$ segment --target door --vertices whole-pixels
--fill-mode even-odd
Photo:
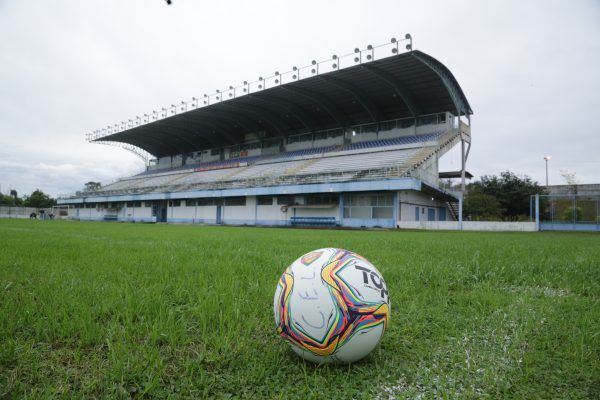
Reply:
[[[156,222],[167,222],[167,208],[166,203],[155,203],[153,206],[154,210],[154,214],[156,217]]]
[[[433,208],[428,208],[428,221],[435,221],[435,209]]]
[[[440,207],[439,210],[439,220],[441,221],[445,221],[446,219],[446,208],[442,207]]]
[[[216,224],[222,224],[222,207],[221,205],[217,205],[216,208]]]

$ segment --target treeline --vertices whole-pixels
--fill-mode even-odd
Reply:
[[[55,199],[38,189],[37,189],[29,195],[24,195],[23,197],[19,197],[16,190],[11,190],[9,194],[7,195],[0,193],[0,206],[21,207],[49,208],[57,204]]]
[[[526,175],[521,177],[510,171],[504,171],[499,176],[491,175],[484,175],[478,181],[468,184],[464,204],[464,214],[466,219],[483,221],[488,220],[517,221],[529,220],[530,208],[530,195],[537,194],[546,194],[546,189]]]

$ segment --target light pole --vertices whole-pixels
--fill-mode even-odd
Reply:
[[[548,161],[552,158],[548,155],[546,156],[544,156],[544,158],[546,166],[546,188],[548,188]]]

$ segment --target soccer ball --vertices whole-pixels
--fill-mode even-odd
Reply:
[[[388,325],[390,316],[390,306],[387,286],[381,274],[369,261],[357,254],[346,250],[334,248],[325,248],[310,252],[299,258],[286,269],[280,279],[274,295],[274,312],[278,333],[290,343],[293,351],[305,359],[317,363],[351,363],[368,355],[379,343]]]

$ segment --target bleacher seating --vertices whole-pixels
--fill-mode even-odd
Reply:
[[[296,180],[300,183],[306,183],[311,181],[309,177],[320,175],[335,175],[335,180],[367,179],[370,172],[395,168],[396,172],[405,171],[419,159],[436,150],[437,142],[431,143],[440,137],[439,132],[425,135],[411,136],[352,143],[344,146],[331,146],[287,152],[264,157],[250,157],[184,166],[175,169],[154,171],[120,180],[101,188],[100,193],[146,193],[156,191],[172,191],[204,188],[241,187],[250,180],[266,185]],[[224,168],[195,171],[193,168],[220,167]]]

